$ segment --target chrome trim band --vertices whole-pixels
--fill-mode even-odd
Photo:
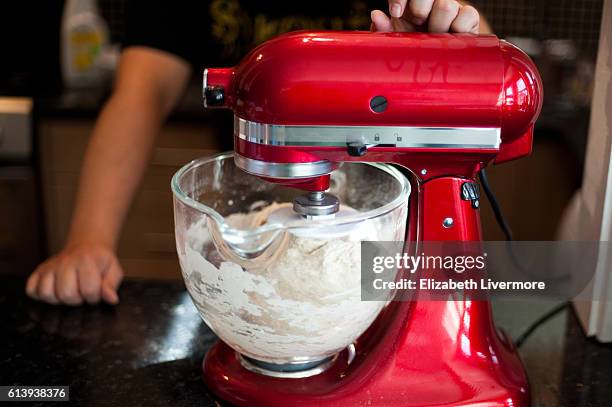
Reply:
[[[235,116],[234,131],[236,136],[251,143],[280,146],[326,146],[345,147],[350,143],[359,143],[369,146],[383,145],[401,148],[452,148],[475,149],[498,149],[501,143],[500,128],[444,127],[378,126],[309,126],[265,124],[249,121]]]
[[[203,102],[203,107],[205,108],[209,107],[207,105],[206,95],[207,81],[208,72],[208,68],[205,68],[203,72],[203,84],[202,88]]]
[[[308,163],[284,163],[266,162],[245,157],[235,152],[234,159],[235,165],[246,172],[257,176],[261,176],[273,178],[285,178],[289,179],[314,177],[329,174],[338,166],[330,161],[319,161]]]
[[[338,354],[336,354],[331,357],[322,359],[320,364],[318,364],[311,368],[302,370],[288,371],[280,371],[268,369],[257,365],[251,362],[244,357],[240,353],[236,352],[236,356],[243,367],[248,370],[262,375],[279,378],[284,378],[297,379],[310,377],[321,373],[328,369],[338,359]],[[296,365],[297,367],[304,362],[294,362],[288,363],[284,366]],[[314,363],[312,362],[305,362],[308,364]]]

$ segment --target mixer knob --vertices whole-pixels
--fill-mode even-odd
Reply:
[[[223,87],[217,86],[207,86],[204,92],[205,106],[223,106],[225,99],[225,92]]]
[[[383,96],[374,96],[370,101],[370,108],[376,113],[381,113],[385,111],[387,109],[388,105],[388,100]]]
[[[357,157],[361,157],[365,155],[367,151],[367,148],[365,144],[357,142],[350,142],[352,143],[347,143],[347,151],[350,156]]]
[[[461,198],[464,200],[470,201],[474,209],[478,209],[480,204],[479,202],[480,194],[479,187],[477,183],[472,181],[468,181],[463,183],[461,189]]]

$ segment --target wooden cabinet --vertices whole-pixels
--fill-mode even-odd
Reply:
[[[197,157],[214,154],[220,151],[221,137],[231,137],[231,134],[223,134],[217,127],[203,123],[184,123],[170,122],[162,131],[150,165],[128,215],[118,247],[118,254],[127,277],[150,278],[181,278],[175,250],[173,227],[172,196],[170,182],[172,175],[184,164]],[[67,235],[75,199],[82,160],[93,125],[93,120],[79,119],[54,118],[41,120],[38,129],[38,140],[48,246],[49,253],[55,253],[63,247]]]
[[[41,259],[41,243],[39,203],[36,191],[36,179],[33,170],[30,166],[0,166],[0,273],[7,273],[26,274],[30,273]]]

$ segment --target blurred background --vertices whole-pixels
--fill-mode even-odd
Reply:
[[[29,273],[43,258],[60,250],[67,234],[82,158],[96,115],[110,93],[113,73],[127,28],[126,13],[127,0],[98,0],[99,11],[108,29],[99,76],[89,86],[73,89],[62,80],[61,37],[64,2],[60,0],[30,1],[2,2],[0,13],[5,17],[0,25],[0,209],[0,269]],[[489,178],[517,240],[553,240],[562,211],[580,185],[589,123],[590,106],[603,0],[559,0],[554,2],[542,0],[478,0],[472,2],[487,18],[497,35],[518,45],[531,55],[541,70],[545,87],[544,109],[536,127],[534,151],[531,157],[491,168]],[[178,278],[179,270],[174,248],[172,202],[169,185],[171,176],[182,164],[196,157],[230,149],[232,144],[231,113],[203,111],[198,72],[162,132],[146,177],[126,222],[118,253],[127,275],[133,277]],[[280,32],[307,27],[369,29],[369,3],[355,0],[349,11],[325,21],[313,22],[300,18],[299,4],[285,15],[265,15],[242,26],[240,35],[252,35],[256,44]],[[483,206],[483,226],[486,240],[504,239],[486,202]],[[240,56],[242,50],[219,59],[218,63],[230,64]],[[240,0],[216,0],[228,10]],[[387,1],[380,1],[379,8],[386,9]],[[207,44],[202,41],[202,52],[207,52]]]

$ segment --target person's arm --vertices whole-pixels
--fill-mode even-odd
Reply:
[[[461,33],[487,34],[492,32],[491,28],[486,20],[475,8],[464,1],[450,0],[389,0],[389,16],[382,11],[378,10],[372,11],[371,15],[373,30],[382,32],[427,31],[435,33],[453,32]]]
[[[27,295],[49,303],[61,303],[77,305],[83,302],[96,303],[101,299],[109,303],[118,303],[117,289],[123,274],[115,253],[117,242],[124,219],[150,159],[158,132],[166,117],[177,102],[189,78],[191,66],[183,60],[168,53],[144,47],[129,47],[122,54],[113,93],[98,118],[84,159],[75,209],[67,242],[63,250],[39,266],[29,278],[26,288]]]

